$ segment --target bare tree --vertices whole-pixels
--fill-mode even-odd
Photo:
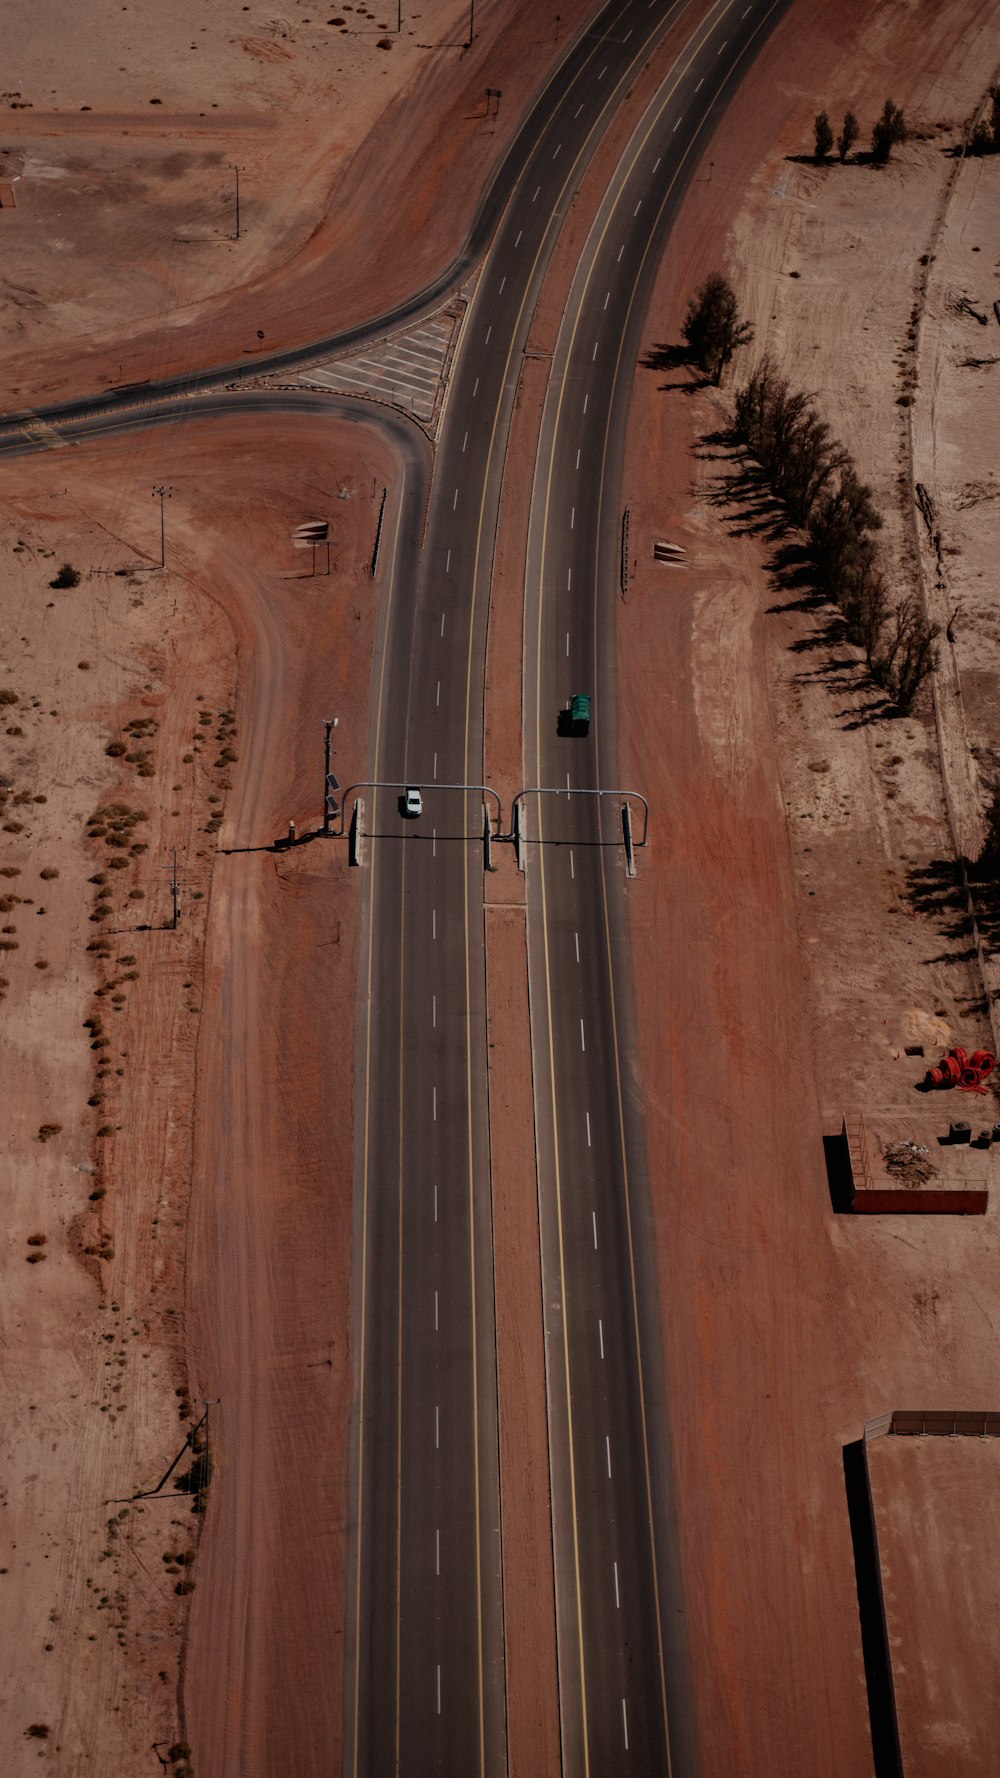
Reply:
[[[827,113],[823,111],[816,116],[814,121],[815,143],[815,158],[817,162],[822,162],[827,159],[834,145],[834,139],[833,130]]]
[[[907,140],[907,130],[903,112],[891,99],[887,99],[880,117],[873,129],[872,140],[872,158],[875,164],[883,165],[888,162],[893,147]]]
[[[695,297],[691,299],[682,329],[683,336],[695,361],[717,386],[721,381],[723,372],[738,347],[750,342],[754,336],[752,324],[740,320],[735,294],[726,279],[719,274],[713,274],[698,288]]]
[[[837,148],[839,159],[843,163],[860,134],[858,119],[852,110],[848,109],[845,113],[841,133],[837,140]]]

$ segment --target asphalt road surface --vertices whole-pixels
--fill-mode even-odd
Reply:
[[[621,467],[629,396],[652,279],[679,199],[704,139],[780,6],[738,0],[714,8],[650,106],[609,187],[579,262],[553,359],[536,468],[526,582],[526,766],[530,783],[562,792],[525,798],[533,1048],[541,1207],[564,1769],[573,1773],[693,1773],[696,1758],[655,1270],[629,982],[620,797],[581,793],[620,788],[616,761],[615,608],[623,591]],[[594,720],[587,740],[559,737],[556,714],[579,691],[594,693]],[[658,844],[669,844],[669,833],[652,811],[652,832]]]

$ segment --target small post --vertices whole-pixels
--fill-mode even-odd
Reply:
[[[380,550],[387,496],[387,488],[384,487],[381,501],[371,564],[371,577],[373,581],[376,575]]]
[[[171,880],[170,885],[172,900],[172,911],[171,930],[177,930],[179,923],[179,881],[177,871],[177,852],[175,847],[172,852]]]
[[[152,493],[153,498],[159,496],[161,508],[161,569],[165,569],[165,531],[164,504],[165,498],[172,496],[172,487],[166,487],[161,484],[153,486]]]
[[[514,844],[516,866],[519,871],[523,872],[524,867],[523,854],[523,843],[521,819],[521,804],[519,798],[515,798],[512,807],[512,832],[511,836]]]
[[[338,782],[332,771],[331,758],[331,743],[332,731],[338,726],[339,718],[325,720],[325,753],[323,834],[329,836],[333,831],[333,822],[338,812],[338,807],[335,792],[339,787]]]
[[[238,242],[241,236],[240,217],[240,187],[239,182],[241,169],[239,165],[232,163],[231,166],[235,174],[236,186],[235,202],[236,218],[236,229],[235,238]]]
[[[471,48],[474,37],[474,8],[475,0],[470,0],[470,14],[469,37],[465,47]]]
[[[623,514],[622,527],[621,556],[621,567],[620,572],[621,594],[624,602],[627,596],[628,582],[629,523],[630,519],[630,509],[626,507]]]
[[[483,817],[484,823],[483,830],[484,870],[490,873],[494,868],[492,861],[492,834],[490,816],[488,803],[484,799],[483,806]]]

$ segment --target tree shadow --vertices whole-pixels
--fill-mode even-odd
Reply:
[[[986,861],[966,864],[976,911],[976,918],[983,938],[992,950],[1000,948],[1000,881],[996,873],[996,866]]]
[[[711,379],[698,369],[690,349],[685,344],[657,342],[652,345],[640,360],[641,367],[660,372],[685,369],[689,374],[685,380],[661,384],[660,389],[667,392],[676,390],[689,395],[711,385]]]
[[[962,947],[961,952],[952,950],[947,960],[954,962],[976,950],[969,942],[973,936],[972,920],[969,911],[959,862],[952,859],[935,859],[922,866],[911,866],[906,873],[905,894],[914,911],[932,920],[945,938]]]
[[[719,465],[709,480],[704,498],[716,508],[733,537],[765,537],[775,546],[765,566],[776,597],[766,609],[769,615],[802,613],[818,620],[809,633],[789,641],[789,652],[803,656],[852,647],[844,616],[820,588],[816,562],[802,532],[790,520],[783,502],[773,493],[765,472],[750,454],[734,429],[725,428],[704,436],[695,446],[696,457]],[[794,684],[821,683],[831,696],[852,698],[853,704],[836,712],[836,719],[846,733],[900,715],[895,702],[876,685],[860,647],[856,653],[834,654],[810,671],[795,675]]]

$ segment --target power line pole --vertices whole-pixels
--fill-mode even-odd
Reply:
[[[160,484],[153,487],[152,492],[153,497],[159,497],[161,506],[161,569],[165,567],[165,537],[164,498],[172,496],[173,489]]]
[[[235,205],[236,209],[236,233],[235,237],[238,242],[241,234],[240,223],[240,188],[239,181],[241,169],[239,165],[232,163],[232,169],[235,173],[236,185]]]
[[[170,929],[176,931],[179,925],[179,898],[180,886],[177,868],[177,851],[175,847],[172,852],[172,864],[160,867],[171,871],[170,887],[172,898],[172,916]]]
[[[474,37],[474,10],[475,0],[470,0],[470,17],[469,36],[468,41],[465,47],[467,48],[471,47]]]

